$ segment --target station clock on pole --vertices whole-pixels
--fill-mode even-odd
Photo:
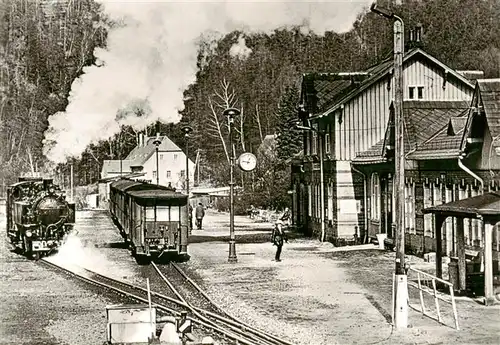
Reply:
[[[249,172],[255,169],[257,161],[257,159],[255,155],[249,152],[244,153],[239,156],[238,160],[238,164],[240,168],[244,171]]]

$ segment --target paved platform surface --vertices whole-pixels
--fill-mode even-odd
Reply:
[[[314,239],[293,238],[283,247],[282,262],[273,262],[275,247],[270,242],[272,223],[255,223],[247,217],[235,217],[238,263],[228,263],[228,251],[229,215],[209,211],[204,222],[206,230],[194,230],[192,239],[203,238],[204,242],[190,244],[191,261],[183,266],[199,276],[199,281],[216,301],[235,315],[259,327],[281,335],[296,344],[500,344],[500,310],[498,306],[486,307],[469,298],[457,298],[460,331],[455,331],[451,305],[441,302],[440,306],[445,326],[411,309],[409,313],[409,328],[402,331],[393,329],[390,323],[391,315],[392,275],[395,257],[393,252],[381,250],[373,244],[335,248],[330,243],[321,243]],[[434,263],[425,263],[421,258],[408,256],[412,267],[433,273]],[[424,296],[426,307],[430,313],[435,313],[434,300],[431,296]],[[419,305],[418,293],[410,288],[410,302],[415,306]]]

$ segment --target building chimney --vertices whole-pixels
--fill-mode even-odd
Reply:
[[[414,29],[414,39],[417,43],[421,42],[423,31],[423,27],[421,23],[418,23]]]
[[[144,145],[144,134],[141,132],[139,132],[138,137],[138,145],[139,147],[143,147]]]
[[[415,27],[409,30],[408,37],[408,41],[405,45],[406,49],[408,50],[414,48],[421,48],[423,45],[422,39],[423,33],[423,29],[422,24],[418,23]]]

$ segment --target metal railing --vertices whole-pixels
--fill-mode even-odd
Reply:
[[[425,272],[410,267],[409,272],[415,273],[417,277],[417,281],[415,282],[408,279],[408,287],[412,287],[418,289],[420,304],[420,311],[409,303],[408,303],[410,307],[420,312],[424,315],[436,320],[442,324],[446,324],[443,320],[440,309],[439,300],[451,304],[453,313],[455,328],[460,331],[455,300],[453,284],[449,282]],[[424,292],[430,295],[434,300],[436,312],[436,317],[428,312],[426,309],[424,299]],[[437,288],[437,282],[443,285],[445,290],[449,289],[449,295],[439,292]]]

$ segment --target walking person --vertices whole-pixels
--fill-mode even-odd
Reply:
[[[280,262],[281,261],[280,256],[281,254],[284,241],[288,243],[288,240],[286,236],[285,232],[283,228],[283,221],[279,220],[275,223],[275,227],[273,229],[272,235],[272,239],[273,245],[277,245],[277,248],[275,256],[275,260],[276,262]]]
[[[200,230],[202,229],[202,223],[205,213],[204,207],[203,207],[202,203],[199,203],[195,211],[196,221],[197,229]]]

